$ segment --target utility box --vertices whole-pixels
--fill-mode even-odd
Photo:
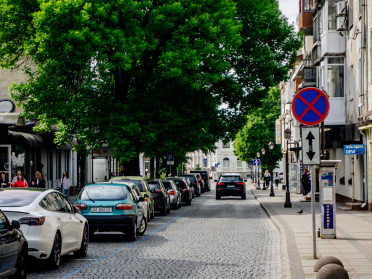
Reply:
[[[335,177],[336,169],[341,161],[339,160],[322,160],[320,165],[319,174],[320,198],[320,213],[321,211],[320,237],[324,239],[331,239],[336,238],[336,182]]]

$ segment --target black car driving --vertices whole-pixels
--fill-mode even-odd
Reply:
[[[168,213],[170,213],[170,199],[168,191],[166,189],[161,181],[157,179],[153,179],[155,180],[148,180],[149,188],[150,186],[150,191],[152,194],[154,201],[154,208],[155,210],[160,211],[161,215],[165,216]]]
[[[216,200],[221,199],[222,196],[240,196],[242,200],[243,198],[245,201],[246,197],[246,187],[244,181],[240,175],[238,174],[222,174],[216,184]]]
[[[11,224],[2,211],[0,209],[0,274],[0,278],[18,278],[22,279],[27,277],[26,262],[28,255],[28,244],[20,229],[20,222],[13,220]]]

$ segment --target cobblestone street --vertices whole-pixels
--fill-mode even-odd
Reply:
[[[126,242],[122,234],[112,234],[108,233],[96,234],[90,242],[88,257],[81,260],[69,255],[62,258],[62,263],[59,269],[55,271],[50,271],[41,266],[40,262],[33,263],[30,267],[29,278],[199,278],[280,278],[280,244],[277,230],[247,188],[247,200],[242,200],[238,197],[215,199],[214,186],[212,192],[207,192],[200,197],[193,200],[192,206],[184,206],[178,210],[173,210],[167,217],[157,216],[148,225],[146,233],[135,242]]]

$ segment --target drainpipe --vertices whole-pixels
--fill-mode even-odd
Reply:
[[[360,103],[358,107],[359,111],[359,118],[362,114],[362,108],[364,105],[364,61],[365,39],[365,0],[361,0],[361,51],[360,74]],[[367,204],[368,200],[367,193],[368,176],[367,157],[368,154],[367,149],[367,133],[364,129],[361,132],[363,139],[363,145],[364,143],[366,148],[366,152],[363,158],[363,166],[364,170],[363,179],[363,203],[361,207],[364,208]]]

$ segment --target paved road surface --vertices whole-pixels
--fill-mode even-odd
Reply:
[[[280,278],[280,251],[279,234],[275,227],[249,191],[247,191],[247,200],[242,200],[238,197],[215,199],[215,191],[213,190],[193,200],[192,206],[185,206],[164,217],[158,215],[148,225],[146,233],[135,242],[126,242],[121,233],[108,233],[96,234],[89,244],[89,252],[87,257],[83,259],[76,258],[72,255],[63,256],[60,268],[54,271],[49,270],[38,261],[31,264],[28,278],[97,278],[104,279],[127,278],[243,278],[271,278],[275,279]]]

